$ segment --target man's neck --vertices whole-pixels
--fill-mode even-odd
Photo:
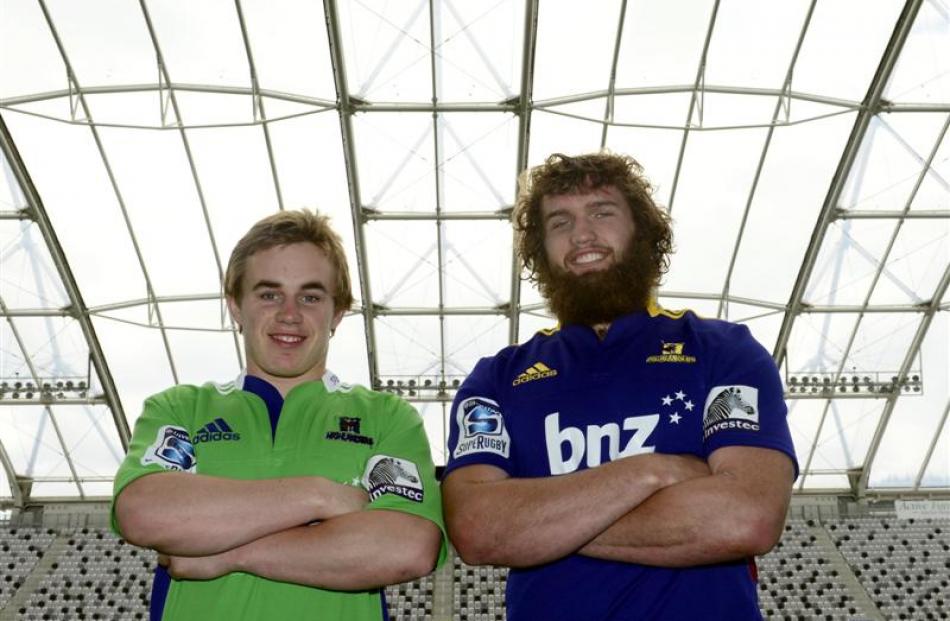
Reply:
[[[595,324],[591,326],[600,341],[604,340],[609,329],[611,324],[608,322]]]

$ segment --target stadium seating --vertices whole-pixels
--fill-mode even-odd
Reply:
[[[386,589],[386,599],[391,618],[406,621],[431,621],[432,617],[433,585],[433,579],[431,575],[414,581],[391,586]]]
[[[842,578],[841,571],[832,564],[822,550],[815,535],[811,531],[815,523],[792,519],[787,522],[784,535],[777,546],[768,554],[758,560],[760,608],[767,619],[853,619],[860,615],[860,608]]]
[[[505,621],[505,589],[508,570],[504,568],[488,566],[471,567],[465,564],[456,556],[453,562],[453,621]]]
[[[827,525],[835,542],[878,609],[889,619],[950,619],[950,521],[898,521],[875,517],[843,520]]]
[[[30,575],[37,563],[41,559],[55,537],[54,531],[50,529],[18,528],[11,529],[0,529],[0,562],[3,566],[0,570],[0,609],[3,609],[23,583],[26,577]]]
[[[758,561],[760,605],[764,618],[790,621],[819,619],[832,621],[873,618],[869,611],[885,619],[950,619],[950,521],[908,521],[877,517],[837,519],[833,521],[789,520],[779,546]],[[45,620],[146,619],[155,553],[127,545],[106,529],[49,529],[0,527],[0,619]],[[454,555],[440,583],[433,575],[385,589],[392,621],[440,621],[450,614],[433,612],[433,602],[441,596],[445,611],[451,603],[452,621],[504,621],[506,568],[468,566]]]

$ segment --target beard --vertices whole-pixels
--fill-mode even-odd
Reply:
[[[659,282],[659,267],[653,259],[649,246],[641,240],[633,238],[616,263],[603,270],[579,275],[571,273],[558,266],[550,266],[546,275],[538,280],[540,293],[547,301],[548,307],[562,325],[575,324],[593,325],[611,322],[621,316],[646,309],[654,288]]]

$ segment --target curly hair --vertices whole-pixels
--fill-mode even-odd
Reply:
[[[301,209],[275,213],[257,222],[239,241],[232,252],[227,266],[224,283],[225,295],[235,300],[240,300],[243,292],[243,282],[249,258],[256,253],[274,247],[297,243],[311,243],[324,251],[335,269],[335,280],[333,290],[334,307],[336,311],[349,309],[354,302],[346,257],[341,239],[331,227],[327,216]]]
[[[624,197],[630,209],[635,226],[635,236],[650,248],[649,258],[655,264],[658,286],[660,277],[668,271],[669,256],[673,249],[671,223],[669,215],[655,203],[652,197],[652,186],[644,176],[642,166],[630,156],[603,152],[572,156],[556,153],[549,156],[543,164],[525,172],[519,181],[520,191],[512,216],[513,225],[516,232],[516,249],[531,281],[543,283],[551,273],[544,246],[544,230],[540,204],[545,196],[578,193],[613,185]]]

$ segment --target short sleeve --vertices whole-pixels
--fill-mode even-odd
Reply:
[[[447,553],[446,543],[447,537],[442,513],[441,494],[429,445],[422,419],[413,407],[404,401],[394,399],[395,407],[392,413],[392,424],[381,437],[365,467],[363,478],[363,484],[370,497],[369,510],[383,509],[399,511],[419,516],[436,524],[442,533],[442,542],[438,562],[441,566]]]
[[[754,339],[746,326],[730,325],[712,358],[713,365],[709,374],[709,388],[705,397],[703,416],[704,451],[707,456],[719,448],[727,446],[753,446],[778,450],[788,455],[794,464],[797,478],[798,465],[787,421],[787,408],[783,396],[783,387],[778,370],[770,354]]]
[[[451,413],[447,463],[443,476],[460,467],[479,464],[496,466],[510,475],[514,475],[512,445],[500,397],[497,390],[493,372],[495,358],[482,358],[459,389],[453,402]]]
[[[122,535],[118,530],[115,517],[115,500],[127,485],[144,475],[168,471],[180,471],[194,473],[197,465],[195,452],[188,429],[183,419],[181,410],[173,405],[174,400],[167,391],[146,399],[143,412],[136,422],[128,451],[115,476],[111,511],[112,515],[112,528],[118,534]]]

